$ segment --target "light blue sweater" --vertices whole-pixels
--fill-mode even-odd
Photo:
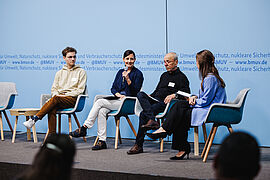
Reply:
[[[212,103],[226,103],[226,93],[225,88],[220,87],[220,81],[212,74],[208,74],[205,78],[203,82],[203,84],[204,92],[200,87],[199,94],[198,96],[197,94],[198,99],[196,99],[196,103],[194,106],[190,106],[194,109],[192,109],[191,122],[191,126],[200,126],[205,122],[207,113]]]

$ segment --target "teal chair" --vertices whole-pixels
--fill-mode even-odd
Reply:
[[[18,95],[16,90],[16,86],[15,83],[11,82],[0,82],[0,120],[1,136],[1,140],[4,140],[3,125],[2,116],[2,112],[4,115],[6,120],[11,131],[12,133],[13,131],[13,129],[10,122],[5,110],[11,109],[13,106],[15,100],[15,96],[17,96]]]
[[[128,116],[129,115],[133,115],[134,113],[134,109],[136,98],[137,97],[124,97],[120,106],[117,110],[113,110],[108,113],[108,117],[111,116],[113,116],[115,119],[116,126],[115,141],[115,149],[119,148],[118,147],[118,138],[121,145],[122,143],[120,132],[120,117],[125,117],[129,125],[132,130],[136,138],[137,134]],[[94,147],[97,143],[99,138],[97,136],[95,141],[93,145]],[[101,98],[101,95],[97,95],[100,96]]]
[[[207,123],[213,123],[213,125],[202,152],[201,157],[203,158],[203,162],[206,162],[207,158],[217,130],[219,126],[226,126],[231,134],[233,131],[231,125],[240,123],[242,119],[243,111],[246,98],[250,88],[247,88],[240,91],[236,98],[233,102],[228,102],[225,104],[218,103],[214,103],[211,105],[207,115],[206,122]]]
[[[85,105],[86,98],[88,97],[88,91],[86,86],[84,93],[78,96],[74,107],[72,108],[61,109],[57,110],[58,118],[58,133],[61,133],[61,115],[64,114],[68,115],[69,131],[70,132],[72,132],[72,127],[71,116],[72,114],[79,129],[81,126],[77,117],[76,114],[77,113],[82,111]],[[41,97],[41,108],[51,97],[51,95],[46,94],[42,94]],[[44,143],[48,135],[49,130],[48,130],[44,139]],[[86,143],[86,139],[84,136],[83,139]]]

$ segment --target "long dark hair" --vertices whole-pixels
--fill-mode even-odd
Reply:
[[[130,50],[126,50],[123,55],[123,59],[124,58],[130,55],[131,54],[133,54],[135,60],[136,58],[134,51]]]
[[[75,145],[68,135],[60,134],[51,134],[47,139],[38,152],[35,157],[31,168],[22,175],[17,179],[24,180],[36,180],[34,179],[45,180],[47,179],[52,180],[67,180],[71,179],[71,171],[76,150]]]
[[[225,83],[221,77],[220,77],[217,69],[214,64],[215,62],[215,58],[213,54],[208,50],[202,50],[196,54],[196,60],[199,66],[199,75],[202,80],[201,83],[201,87],[202,91],[204,90],[203,87],[203,83],[204,79],[209,73],[213,73],[214,76],[218,79],[219,79],[221,87],[225,88]]]

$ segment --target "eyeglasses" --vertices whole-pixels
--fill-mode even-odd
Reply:
[[[72,58],[76,59],[76,55],[74,56],[69,56],[66,58],[72,59]]]
[[[169,64],[174,62],[174,60],[172,61],[168,60],[164,60],[165,65],[166,64]]]

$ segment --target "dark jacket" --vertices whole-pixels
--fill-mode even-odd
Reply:
[[[140,91],[144,80],[143,75],[141,71],[135,67],[134,66],[129,74],[129,77],[132,83],[129,86],[127,83],[125,79],[123,78],[122,73],[124,70],[125,69],[120,69],[117,73],[111,89],[112,94],[115,95],[117,92],[123,95],[136,97],[138,92]]]

